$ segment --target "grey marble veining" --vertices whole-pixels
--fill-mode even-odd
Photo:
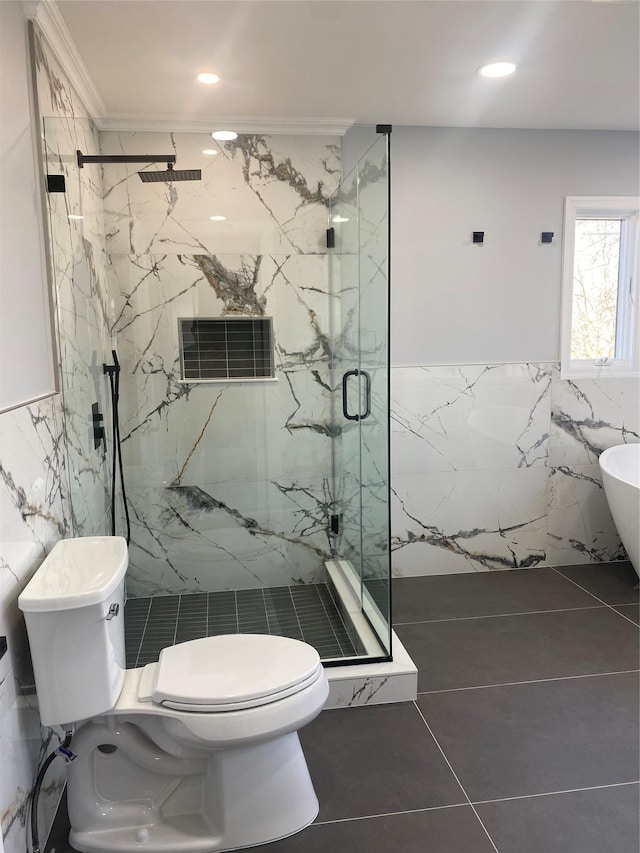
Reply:
[[[331,443],[336,433],[331,416],[332,399],[329,279],[324,237],[327,195],[336,183],[339,167],[336,146],[321,139],[242,136],[236,144],[220,146],[218,157],[203,162],[200,140],[189,134],[102,134],[102,146],[121,152],[175,147],[180,165],[204,165],[202,183],[176,185],[174,192],[141,183],[133,170],[105,168],[105,213],[111,289],[116,296],[112,330],[121,362],[121,430],[132,525],[129,587],[136,595],[307,582],[318,578],[330,549],[327,527],[334,500],[331,487]],[[276,380],[241,382],[185,382],[181,379],[178,340],[178,318],[231,316],[272,317]],[[213,213],[227,215],[225,222],[210,222]]]
[[[605,499],[596,458],[605,447],[638,439],[638,385],[634,380],[562,381],[556,364],[405,367],[392,370],[393,498],[392,502],[393,564],[395,574],[435,574],[615,560],[625,557]]]
[[[99,152],[97,130],[41,36],[36,34],[36,79],[39,107],[43,120],[44,173],[63,174],[66,182],[65,193],[47,193],[48,222],[60,374],[64,405],[64,437],[71,494],[72,528],[76,535],[102,534],[108,527],[108,468],[104,447],[94,449],[90,428],[92,405],[97,402],[108,426],[108,385],[101,366],[110,359],[112,344],[110,332],[110,301],[107,284],[100,168],[94,165],[79,169],[76,160],[76,150],[92,155]]]
[[[640,387],[637,378],[607,379],[597,380],[565,380],[556,382],[553,387],[552,420],[553,448],[550,462],[555,465],[594,464],[603,450],[614,445],[640,441]]]
[[[23,618],[17,607],[17,599],[45,554],[55,541],[69,533],[69,495],[66,478],[60,395],[0,415],[0,626],[0,634],[7,637],[7,651],[0,661],[0,740],[3,745],[3,768],[0,789],[0,810],[5,853],[23,853],[25,846],[26,822],[28,799],[39,759],[57,738],[57,733],[49,729],[41,731],[30,658]],[[47,831],[60,795],[64,777],[64,768],[57,767],[52,770],[41,800],[42,808],[41,826]]]

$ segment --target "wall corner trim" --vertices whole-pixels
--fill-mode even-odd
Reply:
[[[106,114],[106,107],[85,65],[80,56],[79,52],[54,0],[23,0],[23,9],[25,18],[36,22],[58,60],[64,69],[91,117],[98,120]]]

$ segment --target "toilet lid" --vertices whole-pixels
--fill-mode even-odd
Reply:
[[[172,708],[204,712],[239,709],[259,706],[297,692],[315,681],[322,671],[319,655],[314,648],[302,642],[288,638],[268,635],[234,634],[197,639],[165,648],[161,653],[151,693],[152,701]]]

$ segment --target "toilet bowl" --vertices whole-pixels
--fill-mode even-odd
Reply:
[[[70,747],[77,757],[68,767],[67,799],[71,826],[70,843],[75,849],[89,853],[124,851],[220,853],[273,841],[295,833],[315,820],[318,804],[296,731],[319,714],[328,696],[328,682],[316,650],[300,641],[276,636],[236,634],[199,639],[165,648],[157,663],[126,671],[124,664],[124,577],[128,560],[125,541],[116,537],[90,537],[59,541],[19,598],[28,630],[43,725],[79,723]]]

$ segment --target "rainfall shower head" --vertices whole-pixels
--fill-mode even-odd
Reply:
[[[167,164],[167,170],[143,171],[138,173],[143,182],[161,182],[180,181],[201,180],[201,169],[177,170],[173,168],[176,159],[174,154],[168,155],[85,155],[78,149],[77,154],[78,167],[83,168],[86,163],[154,163],[163,162]]]
[[[144,182],[160,182],[183,181],[192,181],[201,180],[201,169],[185,169],[177,170],[173,168],[173,164],[169,162],[166,170],[142,171],[138,172],[140,179]]]

